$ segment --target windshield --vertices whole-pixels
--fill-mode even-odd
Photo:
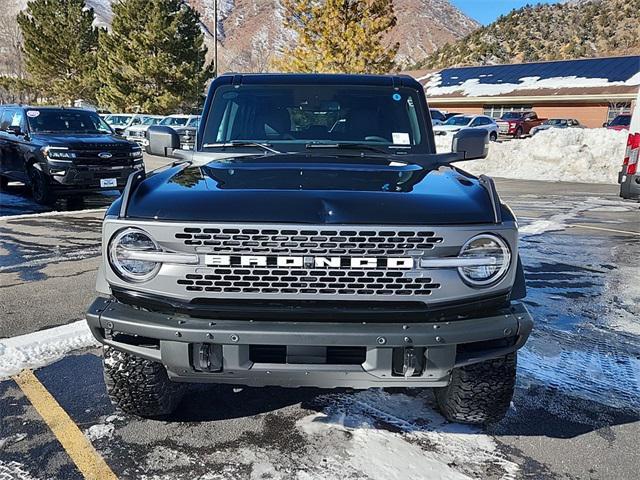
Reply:
[[[444,124],[446,125],[461,126],[465,126],[469,124],[472,118],[471,117],[461,116],[455,116],[457,117],[452,117],[447,120]]]
[[[26,111],[30,130],[35,133],[60,133],[111,134],[112,131],[102,118],[98,114],[88,111],[32,109]]]
[[[109,117],[108,118],[108,122],[110,125],[117,126],[124,126],[128,124],[131,120],[133,116],[119,115],[113,115]]]
[[[188,120],[187,126],[195,128],[198,128],[200,123],[200,117],[195,117]]]
[[[165,117],[159,124],[164,126],[177,127],[184,126],[187,124],[188,118],[186,117]]]
[[[144,125],[157,125],[162,119],[162,117],[148,117],[144,119],[141,124]]]
[[[519,119],[523,117],[524,115],[524,113],[520,112],[508,112],[504,114],[503,113],[502,119]]]
[[[613,126],[629,126],[631,122],[631,116],[629,115],[621,115],[616,117],[611,121],[610,125]]]
[[[271,144],[280,151],[299,151],[310,145],[333,145],[350,143],[376,146],[384,152],[395,149],[405,149],[411,151],[427,151],[428,147],[419,97],[416,91],[406,88],[396,89],[384,86],[288,85],[244,85],[239,87],[223,86],[217,89],[207,119],[203,136],[203,145],[245,141]]]

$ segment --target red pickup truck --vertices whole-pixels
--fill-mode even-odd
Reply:
[[[499,128],[499,134],[502,136],[508,136],[518,138],[530,133],[531,129],[545,122],[548,119],[538,117],[536,113],[532,111],[526,111],[520,112],[514,111],[512,112],[507,112],[496,122]]]

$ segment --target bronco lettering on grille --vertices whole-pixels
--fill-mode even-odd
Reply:
[[[205,259],[206,266],[230,266],[263,267],[271,266],[284,268],[288,267],[299,268],[366,268],[414,269],[414,259],[410,257],[379,258],[373,257],[331,257],[297,256],[273,256],[251,255],[222,255],[206,254]]]

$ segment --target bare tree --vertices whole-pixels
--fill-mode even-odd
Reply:
[[[16,16],[19,10],[18,0],[3,0],[8,3],[0,14],[0,75],[2,75],[20,79],[24,78],[24,61],[22,49],[22,36],[20,28],[16,21]]]

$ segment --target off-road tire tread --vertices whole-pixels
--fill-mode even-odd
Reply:
[[[103,356],[104,378],[110,399],[115,406],[126,413],[146,418],[150,418],[168,415],[175,411],[184,394],[182,386],[170,381],[165,368],[162,364],[119,351],[109,346],[103,346]]]
[[[453,369],[449,386],[435,389],[435,396],[441,413],[450,421],[471,424],[485,424],[494,423],[502,419],[508,410],[513,396],[516,376],[517,354],[513,352],[507,356]]]
[[[29,174],[33,196],[34,200],[40,205],[49,206],[53,205],[56,201],[56,196],[47,182],[47,179],[43,172],[37,169],[32,165],[29,169]],[[41,198],[36,197],[33,185],[37,181],[42,181],[42,189],[43,189]]]

